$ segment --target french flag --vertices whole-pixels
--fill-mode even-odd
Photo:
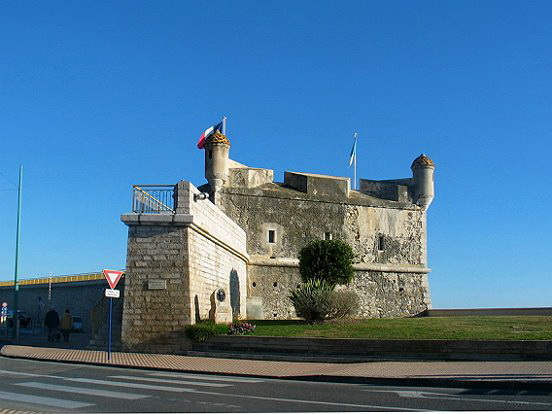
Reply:
[[[208,137],[216,131],[222,131],[223,129],[223,122],[221,122],[217,124],[210,127],[203,132],[197,144],[197,148],[199,149],[203,149],[205,145],[205,141],[207,137]]]

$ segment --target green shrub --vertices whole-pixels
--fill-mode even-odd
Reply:
[[[358,309],[359,301],[357,294],[355,292],[342,290],[334,291],[332,286],[324,281],[316,280],[311,280],[291,292],[290,299],[295,309],[297,316],[302,318],[310,323],[321,322],[327,319],[347,318],[355,315]]]
[[[299,252],[299,266],[301,277],[304,283],[310,280],[319,280],[324,281],[332,286],[339,284],[344,285],[351,282],[355,273],[352,265],[354,257],[353,249],[345,242],[340,240],[313,240]]]
[[[347,290],[340,290],[336,291],[333,291],[330,296],[330,309],[327,316],[327,319],[335,319],[346,318],[355,316],[358,310],[359,304],[359,297],[355,292]]]
[[[334,287],[324,281],[318,280],[310,280],[298,288],[291,292],[290,299],[295,309],[297,316],[302,318],[309,322],[320,322],[326,319],[327,315],[331,309],[331,303],[330,298]]]
[[[192,325],[188,325],[185,330],[187,336],[193,341],[202,342],[215,335],[228,334],[229,332],[229,326],[226,324],[216,324],[211,321],[205,321]]]

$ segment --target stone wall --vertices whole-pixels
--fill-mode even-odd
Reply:
[[[431,306],[427,273],[415,273],[419,268],[402,268],[402,271],[381,271],[375,267],[371,270],[365,266],[355,265],[355,276],[350,286],[338,286],[338,289],[353,290],[358,296],[359,300],[358,317],[396,317],[416,315]],[[275,260],[274,263],[265,263],[249,264],[248,269],[248,296],[261,299],[263,307],[263,319],[292,319],[297,317],[289,297],[289,292],[301,285],[301,280],[298,265],[282,260]]]
[[[188,182],[183,181],[178,184],[178,203],[177,214],[189,214],[193,216],[193,224],[188,231],[190,295],[194,300],[193,313],[189,319],[194,322],[208,318],[218,289],[223,289],[227,297],[225,303],[220,304],[224,311],[231,311],[229,322],[233,318],[246,317],[247,277],[247,271],[246,264],[249,259],[246,250],[246,235],[244,231],[224,214],[220,209],[208,200],[194,200],[194,195],[200,192]]]
[[[124,308],[123,312],[122,343],[124,349],[136,351],[175,352],[188,346],[184,330],[186,325],[207,317],[212,309],[211,296],[216,289],[223,289],[226,293],[225,303],[217,303],[219,310],[225,306],[230,310],[234,306],[236,315],[245,315],[246,269],[247,256],[245,247],[246,241],[245,233],[208,200],[193,198],[200,192],[188,182],[180,182],[177,186],[177,208],[175,214],[126,214],[121,218],[129,227]],[[231,310],[228,315],[228,321],[232,318]]]
[[[260,190],[226,189],[222,199],[224,212],[247,232],[247,250],[251,256],[279,258],[297,258],[300,249],[313,239],[324,239],[327,232],[332,238],[345,240],[352,246],[357,256],[357,263],[388,263],[417,265],[426,264],[425,212],[411,204],[409,209],[396,207],[376,207],[362,204],[353,199],[345,199],[340,202],[306,198],[291,190],[271,187],[264,191]],[[270,244],[268,237],[268,230],[275,230],[275,242]],[[384,250],[378,250],[379,236],[384,238]]]
[[[291,266],[271,264],[270,265],[258,263],[248,265],[248,287],[247,289],[249,297],[258,298],[262,301],[262,319],[292,319],[297,317],[289,297],[289,292],[301,284],[301,281],[298,266]]]
[[[103,298],[105,289],[109,287],[105,279],[102,280],[60,283],[52,283],[51,288],[51,300],[50,305],[61,315],[66,308],[70,309],[72,316],[81,316],[83,323],[83,329],[86,333],[91,331],[90,314],[93,307]],[[43,284],[38,284],[20,285],[18,297],[18,307],[36,322],[41,325],[47,311],[48,297],[48,283]],[[12,309],[13,299],[13,286],[0,287],[0,302],[7,302],[9,309]],[[42,297],[42,301],[46,306],[39,307],[37,301],[38,297]],[[117,288],[122,289],[122,282],[120,282]]]
[[[122,344],[124,349],[162,352],[178,348],[184,340],[183,327],[190,322],[190,299],[188,293],[187,251],[187,240],[185,227],[153,220],[160,218],[153,215],[138,215],[124,219],[129,228],[125,285],[125,299],[123,308],[122,331]]]
[[[428,278],[427,273],[383,272],[357,270],[350,288],[359,295],[359,316],[375,318],[390,317],[413,316],[427,309],[430,305]]]
[[[355,266],[357,273],[353,287],[361,298],[360,317],[384,317],[416,314],[431,306],[427,280],[426,225],[425,211],[413,204],[377,199],[371,196],[352,191],[349,197],[335,197],[335,193],[324,196],[324,176],[316,176],[318,188],[307,185],[311,175],[305,175],[305,193],[273,182],[256,188],[225,188],[220,199],[225,213],[247,232],[247,250],[251,256],[248,268],[248,296],[262,299],[264,319],[283,319],[295,316],[288,295],[300,282],[297,257],[300,249],[311,240],[328,238],[345,240],[351,245],[356,255]],[[269,232],[273,232],[273,243],[269,239]],[[318,191],[308,190],[312,187]]]

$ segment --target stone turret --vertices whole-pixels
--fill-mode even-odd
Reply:
[[[411,166],[411,169],[413,173],[413,197],[415,203],[425,209],[430,205],[434,197],[434,172],[435,166],[432,160],[426,154],[422,154],[414,160]]]
[[[229,164],[229,156],[230,142],[224,134],[217,130],[214,134],[210,135],[206,140],[205,145],[205,176],[210,186],[210,198],[216,205],[216,195],[222,188],[228,180]]]

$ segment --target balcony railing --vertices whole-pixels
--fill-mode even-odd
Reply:
[[[133,189],[132,212],[137,213],[166,214],[173,214],[175,211],[176,202],[175,201],[175,185],[134,185]]]

